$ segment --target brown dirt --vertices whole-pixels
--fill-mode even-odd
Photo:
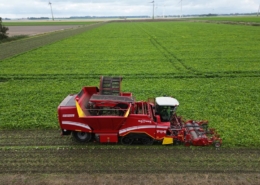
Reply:
[[[201,173],[185,173],[181,174],[169,173],[147,174],[124,174],[126,173],[118,174],[92,174],[82,173],[80,174],[12,174],[6,174],[0,175],[0,184],[7,185],[45,185],[49,184],[54,185],[79,185],[88,184],[99,185],[97,184],[108,185],[112,184],[115,185],[119,185],[123,184],[128,185],[138,184],[147,185],[153,184],[174,185],[182,184],[191,185],[201,185],[205,184],[224,185],[255,185],[260,184],[260,174],[223,174]]]
[[[63,173],[75,174],[80,173],[88,173],[90,174],[101,173],[119,174],[123,173],[146,174],[169,173],[229,173],[235,174],[239,173],[244,174],[260,173],[260,150],[256,149],[238,148],[234,149],[224,148],[217,150],[212,147],[195,147],[173,146],[163,146],[159,143],[152,146],[135,145],[133,146],[126,146],[118,144],[108,144],[110,145],[92,143],[84,144],[78,144],[69,136],[60,136],[60,130],[0,130],[0,174],[33,173],[33,174],[42,173],[48,174]]]
[[[8,36],[25,35],[33,36],[34,35],[41,34],[49,32],[60,31],[67,29],[71,29],[81,27],[77,25],[68,25],[66,26],[8,26],[9,30],[8,31]]]
[[[45,185],[49,184],[56,185],[89,184],[141,184],[145,185],[152,184],[187,184],[191,185],[204,184],[227,184],[232,185],[255,184],[260,184],[260,149],[226,149],[224,148],[217,150],[211,147],[202,147],[166,146],[157,145],[149,146],[136,145],[134,146],[125,146],[118,144],[108,145],[104,145],[92,143],[86,144],[78,144],[74,142],[70,136],[60,136],[60,130],[0,130],[0,185]]]

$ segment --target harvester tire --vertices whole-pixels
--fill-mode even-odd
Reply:
[[[90,141],[92,136],[91,133],[83,132],[73,131],[72,134],[74,138],[77,142],[82,142],[80,143],[89,142]]]
[[[215,148],[220,148],[221,145],[220,142],[215,142],[214,144]]]
[[[131,145],[133,142],[133,138],[126,136],[124,137],[122,137],[121,140],[121,144],[126,145]]]

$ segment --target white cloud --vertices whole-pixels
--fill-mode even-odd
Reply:
[[[152,16],[152,5],[151,0],[51,0],[53,12],[55,17],[84,16],[113,16],[148,15]],[[193,14],[216,13],[246,13],[257,12],[259,6],[260,0],[186,0],[182,0],[182,14]],[[28,0],[24,1],[16,0],[0,0],[0,17],[18,18],[35,17],[51,17],[50,7],[48,4],[49,0]],[[157,0],[155,3],[155,15],[162,15],[163,13],[166,15],[179,15],[181,12],[181,7],[180,0]]]

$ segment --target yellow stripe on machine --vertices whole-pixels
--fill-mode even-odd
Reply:
[[[124,116],[124,117],[128,117],[131,107],[131,105],[130,105]]]
[[[78,102],[76,100],[76,106],[79,118],[80,117],[85,117],[86,115],[85,114],[81,108]]]
[[[173,144],[173,138],[165,137],[164,136],[163,143],[161,144],[165,145],[169,144]]]

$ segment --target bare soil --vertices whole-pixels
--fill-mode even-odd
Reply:
[[[57,31],[61,31],[67,29],[71,29],[81,27],[77,25],[62,25],[60,26],[8,26],[9,30],[8,31],[8,36],[26,35],[32,36],[35,35],[51,32]]]
[[[172,173],[145,174],[128,174],[124,173],[120,174],[101,174],[97,173],[95,174],[81,173],[79,174],[4,174],[0,175],[0,184],[7,185],[48,185],[46,184],[55,185],[83,185],[87,184],[98,185],[100,184],[105,185],[131,185],[135,184],[148,185],[152,184],[175,185],[183,184],[188,185],[203,185],[208,184],[213,185],[256,185],[260,184],[260,174],[228,174],[224,173],[220,174],[212,173],[184,173],[180,174]]]
[[[29,184],[91,184],[188,184],[192,185],[199,184],[260,184],[260,149],[254,149],[239,148],[233,149],[222,148],[218,150],[211,147],[164,146],[157,144],[150,146],[137,145],[131,146],[125,146],[118,144],[109,144],[109,145],[93,143],[83,144],[78,144],[69,136],[60,136],[60,130],[0,130],[0,185],[5,184]]]

